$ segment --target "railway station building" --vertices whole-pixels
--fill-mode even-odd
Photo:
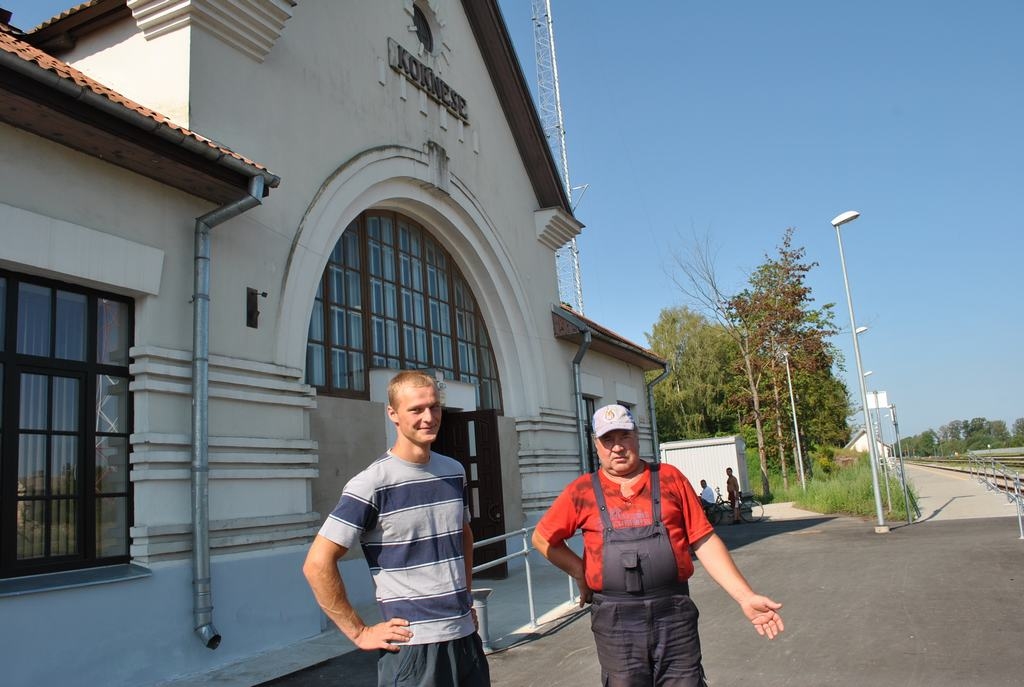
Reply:
[[[327,625],[300,572],[306,549],[347,480],[384,451],[394,436],[385,414],[386,384],[399,368],[424,368],[437,377],[445,413],[437,449],[466,465],[477,539],[531,526],[565,484],[593,465],[586,422],[596,406],[616,402],[631,406],[639,420],[643,455],[654,456],[649,387],[666,361],[559,302],[554,253],[584,229],[571,210],[496,0],[90,0],[30,30],[0,10],[0,634],[4,639],[4,684],[146,685],[211,670],[316,635]],[[372,604],[372,587],[359,551],[340,563],[355,604]]]

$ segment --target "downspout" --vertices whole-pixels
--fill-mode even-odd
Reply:
[[[195,249],[193,313],[192,406],[192,459],[191,468],[193,597],[194,629],[205,646],[212,650],[219,646],[221,637],[212,624],[212,602],[210,569],[208,484],[209,462],[208,450],[209,360],[210,242],[210,232],[212,228],[260,204],[264,189],[264,176],[251,176],[247,195],[195,219]]]
[[[660,375],[647,384],[647,392],[648,408],[651,424],[653,451],[653,463],[660,463],[660,446],[658,438],[657,424],[653,391],[653,387],[662,381],[668,376],[669,372],[667,366]]]
[[[577,435],[580,454],[580,470],[581,474],[587,473],[589,467],[587,459],[588,451],[588,440],[586,430],[586,413],[582,390],[580,366],[582,360],[590,346],[592,339],[591,330],[582,328],[582,340],[579,348],[572,362],[572,368],[577,416]]]

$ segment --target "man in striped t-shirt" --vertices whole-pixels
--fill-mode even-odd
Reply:
[[[490,684],[488,666],[476,628],[471,599],[472,539],[464,468],[456,461],[429,450],[439,431],[441,410],[434,379],[423,372],[409,371],[398,374],[389,384],[387,413],[399,432],[394,446],[346,484],[340,500],[311,545],[303,570],[320,607],[359,649],[379,650],[378,685],[394,685],[479,687]],[[356,543],[360,543],[375,583],[377,599],[384,621],[367,626],[349,603],[337,563]]]

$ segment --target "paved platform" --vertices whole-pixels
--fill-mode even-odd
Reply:
[[[1024,633],[1024,618],[1019,601],[1024,560],[1024,541],[1019,537],[1015,508],[968,477],[910,465],[907,472],[920,498],[922,514],[917,523],[891,522],[889,534],[874,534],[873,520],[824,516],[783,504],[770,504],[761,523],[719,529],[740,567],[756,589],[782,602],[787,631],[772,643],[757,635],[732,601],[698,568],[690,588],[700,609],[705,668],[713,686],[744,683],[815,687],[871,684],[928,687],[958,684],[986,687],[1024,684],[1024,669],[1019,660],[1019,642]],[[600,683],[588,614],[569,602],[569,580],[550,564],[530,557],[538,626],[531,626],[524,567],[514,571],[508,579],[474,583],[494,589],[488,604],[488,630],[495,651],[490,655],[493,684],[500,687],[578,687]],[[314,685],[374,686],[375,654],[356,651],[340,633],[332,632],[183,684],[221,685],[225,687],[310,687]]]

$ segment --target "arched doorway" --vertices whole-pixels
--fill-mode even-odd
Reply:
[[[317,288],[309,324],[306,352],[306,381],[322,395],[373,401],[373,378],[380,379],[382,370],[428,369],[444,380],[472,387],[476,400],[447,407],[435,450],[458,459],[466,470],[474,536],[478,541],[505,533],[500,453],[496,420],[502,409],[501,387],[490,336],[475,296],[451,255],[423,226],[408,216],[388,210],[367,210],[350,222],[330,253]],[[492,545],[477,551],[477,564],[505,555],[505,545]],[[492,570],[504,575],[504,566]]]

